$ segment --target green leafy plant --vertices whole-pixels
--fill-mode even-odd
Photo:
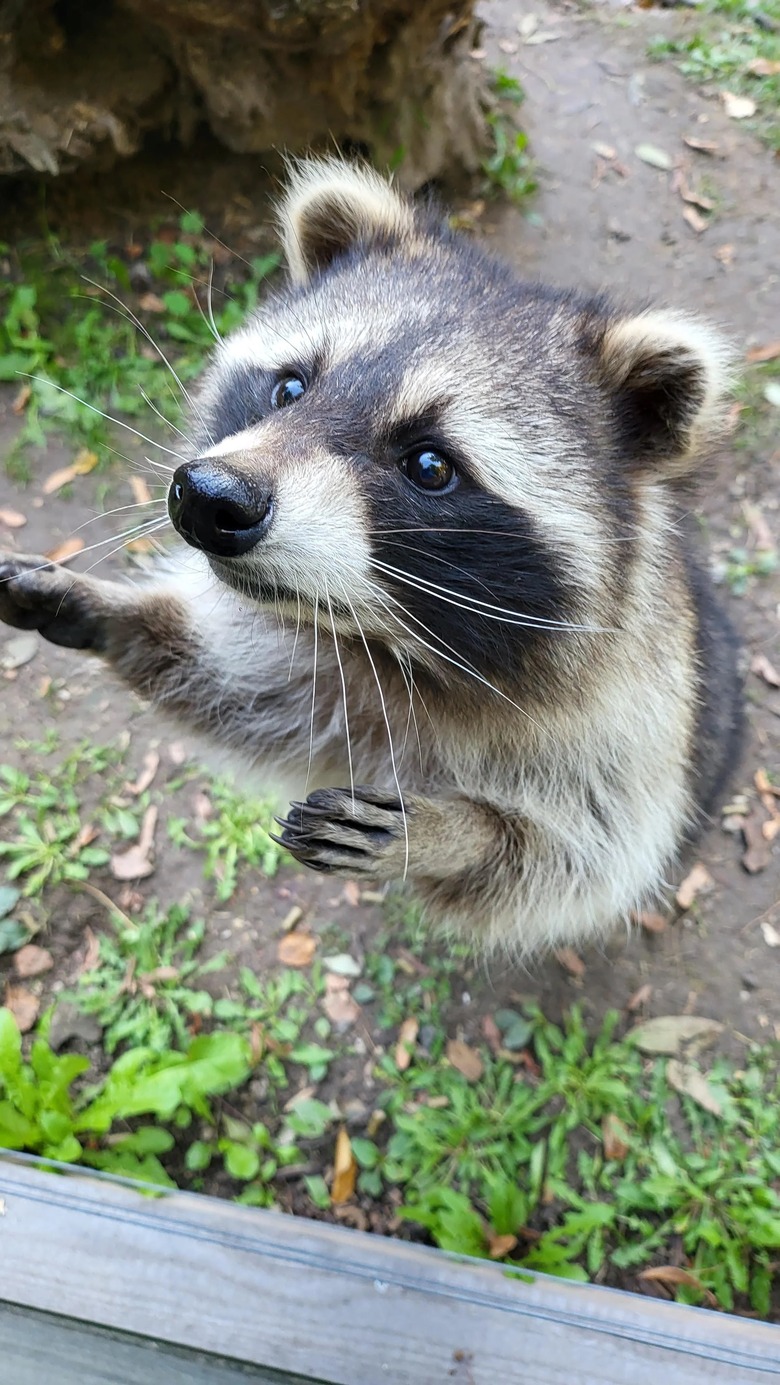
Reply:
[[[89,1060],[76,1054],[59,1056],[49,1047],[45,1022],[32,1042],[29,1061],[23,1060],[21,1035],[9,1010],[0,1008],[0,1147],[30,1151],[52,1160],[77,1163],[155,1183],[170,1185],[172,1181],[158,1157],[174,1148],[175,1132],[157,1125],[129,1127],[128,1122],[149,1116],[176,1129],[186,1129],[195,1115],[212,1122],[211,1098],[240,1086],[250,1074],[251,1056],[248,1042],[241,1036],[220,1031],[193,1040],[184,1052],[158,1053],[148,1048],[135,1048],[116,1059],[106,1076],[92,1088],[78,1083],[90,1067]]]
[[[112,932],[100,936],[98,964],[79,978],[79,988],[69,996],[83,1013],[93,1015],[103,1030],[103,1042],[106,1052],[113,1053],[121,1042],[162,1052],[175,1044],[186,1047],[190,1036],[189,1027],[194,1016],[211,1016],[215,1002],[209,991],[195,987],[197,982],[226,966],[226,955],[223,951],[203,963],[197,956],[205,934],[204,920],[190,922],[188,909],[176,904],[163,916],[152,903],[141,919],[129,921],[115,913]]]
[[[493,150],[483,162],[482,168],[490,184],[502,192],[513,201],[520,203],[527,199],[537,188],[533,162],[528,153],[528,140],[524,131],[518,129],[513,116],[508,113],[508,106],[519,105],[524,99],[524,92],[519,82],[501,70],[493,72],[493,90],[497,101],[496,108],[488,113],[487,118],[493,141]]]
[[[190,836],[185,819],[170,819],[168,825],[171,838],[178,845],[205,852],[204,872],[207,878],[214,878],[217,883],[216,892],[218,900],[225,902],[231,898],[237,886],[239,866],[259,867],[267,876],[273,876],[287,855],[270,836],[275,808],[271,803],[236,794],[228,784],[217,780],[209,789],[215,810],[214,814],[201,823],[198,837]]]

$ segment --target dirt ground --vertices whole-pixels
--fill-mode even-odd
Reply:
[[[743,349],[777,338],[780,320],[780,163],[671,65],[650,63],[645,55],[648,35],[687,24],[689,15],[676,11],[575,10],[534,4],[538,30],[556,38],[528,46],[517,34],[522,8],[504,0],[484,4],[486,61],[519,78],[528,94],[522,115],[540,171],[540,191],[527,212],[492,202],[478,222],[478,232],[528,276],[587,289],[604,289],[632,303],[649,299],[696,310],[719,321]],[[720,1018],[734,1035],[780,1037],[780,946],[770,945],[780,927],[780,846],[763,870],[751,875],[742,867],[743,839],[715,822],[697,852],[715,886],[659,934],[638,931],[583,954],[584,973],[576,977],[553,958],[528,971],[508,972],[504,964],[464,967],[450,1018],[453,1033],[479,1040],[482,1017],[522,996],[534,996],[553,1020],[576,997],[593,1023],[645,986],[647,1015],[691,1012]],[[362,956],[380,925],[381,911],[332,881],[286,867],[272,880],[245,874],[228,909],[216,907],[197,858],[173,846],[158,828],[155,872],[134,888],[169,905],[189,889],[202,894],[215,947],[229,945],[238,962],[273,964],[281,920],[298,903],[314,932],[339,929],[347,952]],[[162,761],[155,789],[177,774],[159,725],[94,662],[42,643],[33,659],[0,682],[0,738],[3,760],[18,759],[15,737],[41,738],[53,722],[66,745],[88,736],[99,743],[130,731],[129,764],[138,769],[148,748],[161,742]],[[780,540],[780,431],[739,432],[720,454],[701,498],[702,538],[714,561],[750,541],[751,504],[759,508],[774,541]],[[132,500],[121,466],[106,480],[83,477],[71,498],[41,498],[41,479],[72,459],[73,448],[51,441],[46,452],[32,457],[33,481],[25,488],[0,478],[1,500],[29,517],[26,528],[0,537],[29,551],[49,549],[96,511]],[[749,743],[733,789],[760,811],[753,775],[761,768],[780,777],[780,691],[747,672]],[[723,592],[744,643],[745,669],[758,653],[780,665],[780,573],[753,580],[739,599]],[[70,977],[83,953],[85,927],[103,928],[106,911],[87,894],[61,890],[45,938],[57,964],[45,983],[44,999]],[[224,165],[195,190],[192,169],[183,177],[191,203],[221,216],[227,239],[239,242],[266,218],[266,192],[243,173],[239,197],[226,206]],[[693,185],[703,179],[717,208],[705,233],[695,233],[683,216],[686,205],[669,174],[639,160],[634,149],[644,143],[669,152]],[[100,218],[114,220],[123,233],[139,219],[127,170],[102,197]],[[0,453],[10,444],[17,426],[10,388],[0,399]],[[340,1078],[353,1097],[362,1097],[365,1065],[359,1054]],[[195,779],[166,804],[164,811],[190,813]],[[698,154],[682,143],[685,135],[716,142],[718,155]],[[115,897],[116,881],[95,871],[93,881]],[[92,527],[97,538],[120,529],[103,519]],[[43,676],[52,676],[54,692],[41,696]],[[595,152],[596,143],[615,150],[614,159]],[[125,560],[119,554],[101,565],[102,572]],[[128,445],[128,456],[142,457],[143,449]]]

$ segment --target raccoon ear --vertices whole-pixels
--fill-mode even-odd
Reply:
[[[288,189],[278,211],[281,238],[291,277],[295,283],[304,284],[318,270],[325,268],[336,257],[358,242],[398,237],[413,230],[413,214],[411,208],[381,176],[366,166],[359,166],[340,160],[311,160],[291,164]]]
[[[611,321],[604,330],[599,347],[600,371],[612,393],[623,446],[634,466],[661,476],[680,476],[689,470],[698,451],[724,428],[726,399],[732,380],[732,353],[727,343],[707,324],[681,314],[648,311],[633,317]]]

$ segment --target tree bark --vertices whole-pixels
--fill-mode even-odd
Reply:
[[[474,171],[485,153],[484,68],[469,56],[476,40],[475,0],[0,0],[0,173],[13,174],[31,170],[55,176],[90,162],[136,153],[147,133],[157,131],[190,143],[203,123],[232,151],[264,152],[357,147],[379,165],[396,166],[400,182],[412,189],[433,178]]]

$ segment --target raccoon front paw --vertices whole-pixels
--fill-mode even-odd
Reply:
[[[22,630],[36,630],[51,643],[70,648],[100,651],[104,645],[105,619],[95,599],[93,583],[42,557],[24,556],[0,553],[0,621]]]
[[[375,787],[357,786],[352,789],[324,789],[313,792],[304,803],[292,803],[286,819],[277,819],[283,834],[276,838],[298,861],[314,870],[345,875],[389,879],[404,873],[406,854],[406,813],[399,797]]]

